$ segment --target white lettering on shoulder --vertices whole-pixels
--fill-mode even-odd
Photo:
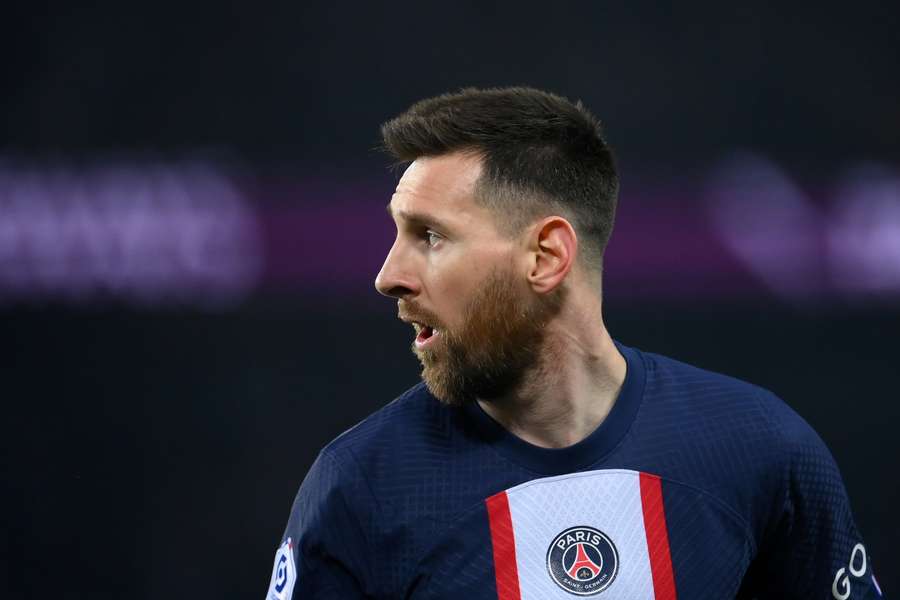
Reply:
[[[867,568],[867,560],[865,547],[861,543],[857,543],[852,549],[848,566],[842,567],[836,572],[832,587],[832,591],[833,597],[837,600],[847,600],[850,596],[851,592],[850,575],[859,578],[866,574]]]

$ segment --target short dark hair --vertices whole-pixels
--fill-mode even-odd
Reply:
[[[476,199],[501,215],[498,224],[509,233],[517,232],[532,220],[555,212],[571,221],[580,238],[586,264],[599,268],[613,227],[619,184],[613,155],[603,136],[600,121],[579,102],[574,103],[563,97],[529,87],[508,87],[487,89],[468,88],[420,101],[381,127],[384,149],[401,164],[423,157],[438,156],[456,152],[470,152],[482,158],[484,171],[476,189]]]

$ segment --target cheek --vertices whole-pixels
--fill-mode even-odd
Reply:
[[[443,271],[432,279],[428,288],[428,293],[434,310],[445,326],[452,328],[457,327],[466,320],[465,310],[469,301],[477,290],[477,283],[483,278],[474,267],[461,266],[456,269]]]
[[[464,322],[466,317],[465,312],[467,301],[471,297],[472,291],[469,287],[472,283],[467,280],[454,280],[446,279],[434,291],[434,306],[438,315],[445,326],[451,328],[458,328]]]
[[[467,319],[468,315],[464,314],[469,304],[492,273],[509,260],[508,250],[500,247],[493,247],[486,251],[473,252],[464,247],[457,247],[435,259],[429,266],[428,295],[437,314],[447,327],[456,328]]]

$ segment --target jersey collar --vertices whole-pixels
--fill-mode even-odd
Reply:
[[[473,425],[478,436],[500,453],[532,471],[545,475],[557,475],[585,469],[597,463],[616,448],[630,428],[635,419],[643,397],[645,374],[643,359],[639,351],[615,342],[626,361],[626,377],[615,403],[604,421],[582,441],[564,448],[543,448],[527,442],[508,431],[485,412],[477,402],[469,403],[462,409],[468,422]]]

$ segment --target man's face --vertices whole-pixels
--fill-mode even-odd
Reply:
[[[546,322],[558,308],[555,299],[540,298],[526,285],[527,253],[521,239],[500,234],[495,225],[497,216],[474,200],[475,185],[481,173],[480,159],[459,153],[416,160],[404,173],[388,207],[397,227],[397,237],[376,280],[376,288],[383,294],[397,298],[400,318],[414,326],[416,334],[412,349],[423,365],[422,377],[434,395],[448,404],[459,405],[477,398],[490,399],[506,393],[519,382],[525,372],[536,364]]]

